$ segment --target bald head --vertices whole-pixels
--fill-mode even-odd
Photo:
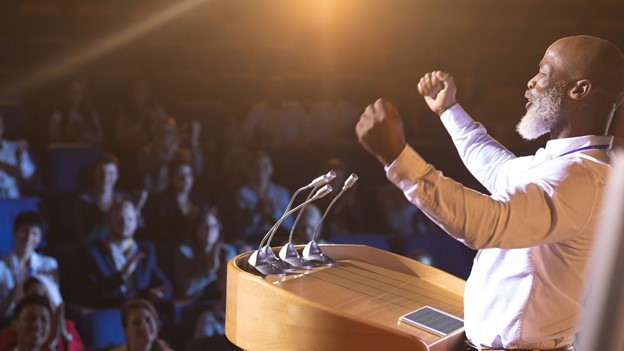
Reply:
[[[569,81],[587,79],[591,84],[593,89],[597,94],[593,96],[606,98],[609,102],[619,106],[624,98],[624,57],[619,49],[609,41],[592,36],[580,35],[563,38],[552,44],[548,49],[546,55],[555,55],[565,72],[564,80]]]

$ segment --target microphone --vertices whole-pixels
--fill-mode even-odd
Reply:
[[[279,258],[293,267],[300,268],[311,268],[310,263],[301,257],[292,243],[295,230],[298,223],[307,205],[307,204],[301,208],[301,209],[297,215],[292,226],[287,244],[284,245],[279,252]],[[321,176],[312,181],[308,186],[316,184],[306,199],[306,201],[311,198],[315,190],[321,185],[328,183],[336,177],[335,171],[331,170],[326,174]]]
[[[336,177],[335,171],[331,170],[329,172],[314,179],[307,185],[296,190],[289,202],[284,212],[287,212],[291,207],[297,195],[302,191],[310,188],[314,188],[313,189],[310,194],[306,199],[306,200],[310,198],[313,192],[321,186],[328,183]]]
[[[317,188],[328,183],[336,177],[336,175],[335,171],[331,170],[329,172],[316,178],[310,183],[306,186],[300,189],[314,188]]]
[[[289,215],[288,213],[295,199],[300,192],[306,189],[313,188],[310,194],[306,200],[310,199],[314,191],[323,185],[328,183],[336,177],[336,173],[332,170],[329,172],[314,179],[307,185],[300,188],[294,193],[288,203],[284,212],[278,221],[277,226],[272,227],[262,239],[258,249],[264,248],[264,243],[271,234],[271,232],[276,230],[284,219]],[[269,260],[274,263],[279,261],[278,260],[273,253],[271,249],[266,252],[257,253],[256,257],[250,257],[250,260],[258,260],[264,264]],[[284,262],[277,263],[282,270],[286,268],[293,268]],[[271,273],[264,273],[267,274],[279,274],[275,271],[271,271]]]
[[[285,212],[282,216],[265,235],[261,241],[260,248],[252,253],[248,260],[249,265],[253,266],[261,273],[265,275],[272,274],[283,275],[285,270],[291,268],[285,263],[276,258],[269,245],[264,246],[264,243],[267,238],[269,243],[280,224],[290,215],[309,203],[325,196],[332,191],[332,187],[329,185],[325,185],[315,193],[312,197],[295,207]]]
[[[319,187],[328,183],[336,177],[336,173],[332,170],[327,173],[318,177],[313,180],[307,185],[298,189],[293,195],[290,200],[284,212],[278,221],[281,224],[285,217],[289,217],[287,213],[290,210],[296,196],[302,191],[306,189],[313,188],[312,190],[306,199],[306,201],[310,199],[315,190],[317,190]],[[260,248],[273,230],[274,231],[278,228],[274,225],[261,240]],[[329,187],[329,193],[333,190]],[[296,222],[292,225],[295,226]],[[268,243],[270,245],[270,239]],[[308,204],[306,203],[304,206]]]
[[[358,181],[358,176],[353,172],[347,179],[339,193],[332,200],[323,214],[316,227],[314,233],[312,240],[304,247],[302,254],[303,258],[311,262],[314,266],[325,265],[334,265],[335,261],[329,257],[323,254],[316,240],[318,239],[321,225],[330,210],[337,200],[345,191],[353,186]]]

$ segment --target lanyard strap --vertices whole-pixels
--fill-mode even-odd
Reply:
[[[581,151],[599,149],[610,149],[612,145],[608,144],[604,144],[602,145],[592,145],[572,150],[564,153],[558,156],[559,157],[567,155],[573,153]]]

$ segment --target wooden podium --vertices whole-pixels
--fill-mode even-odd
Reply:
[[[324,254],[334,259],[337,265],[304,270],[283,276],[261,276],[250,272],[247,262],[251,252],[239,255],[230,261],[227,268],[226,336],[241,349],[252,351],[270,350],[301,351],[433,350],[463,350],[464,328],[442,337],[420,328],[399,321],[399,317],[425,305],[431,306],[463,319],[463,294],[465,281],[435,268],[396,254],[363,245],[321,245]]]

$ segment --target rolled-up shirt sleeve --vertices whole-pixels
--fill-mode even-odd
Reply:
[[[417,206],[430,218],[451,235],[472,248],[479,249],[495,247],[502,248],[519,248],[570,239],[582,230],[587,224],[597,207],[599,182],[581,163],[562,163],[560,167],[549,167],[531,177],[527,177],[526,181],[498,195],[489,196],[466,187],[446,176],[422,159],[410,146],[406,146],[397,159],[385,169],[388,179],[400,188],[408,199]]]

